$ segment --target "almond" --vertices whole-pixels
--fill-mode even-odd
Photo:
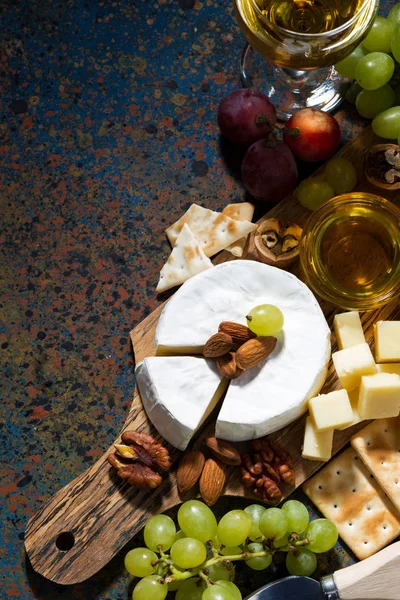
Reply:
[[[236,356],[234,352],[229,352],[223,356],[217,358],[216,363],[219,373],[224,377],[228,379],[234,379],[240,376],[243,371],[242,369],[238,368],[236,361]]]
[[[256,337],[256,336],[247,326],[233,322],[221,322],[218,331],[228,334],[232,339],[233,343],[240,346],[240,345],[249,340]]]
[[[208,506],[214,505],[222,493],[225,483],[225,466],[217,460],[210,458],[205,463],[203,471],[200,480],[200,491],[201,495]]]
[[[231,350],[232,346],[232,340],[231,336],[223,332],[218,332],[210,337],[206,343],[203,349],[203,356],[207,358],[216,358],[222,356]]]
[[[176,474],[177,485],[180,493],[183,494],[190,490],[195,485],[202,473],[205,461],[205,457],[201,451],[189,451],[184,454],[179,464]]]
[[[275,337],[259,337],[248,341],[239,348],[236,353],[236,362],[238,367],[244,370],[255,366],[267,358],[271,354],[275,347],[277,341]]]
[[[224,440],[218,439],[214,437],[209,437],[205,439],[205,444],[218,459],[225,464],[232,466],[237,466],[241,464],[241,458],[240,454],[237,449],[233,447],[230,443]]]

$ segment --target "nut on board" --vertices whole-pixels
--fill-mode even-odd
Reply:
[[[191,489],[192,489],[199,479],[203,471],[205,460],[204,454],[199,451],[193,450],[191,451],[186,451],[183,455],[178,466],[176,476],[177,483],[180,494],[184,494]]]
[[[299,253],[299,246],[302,233],[302,228],[298,225],[294,223],[280,220],[275,218],[269,218],[260,223],[254,235],[254,244],[256,252],[260,261],[273,266],[285,268],[297,260]]]
[[[400,146],[393,144],[378,144],[371,147],[365,159],[364,169],[367,180],[376,187],[392,191],[400,189]]]
[[[130,485],[139,488],[154,488],[159,486],[162,482],[162,478],[158,471],[167,472],[171,467],[171,461],[169,453],[167,449],[150,435],[134,431],[126,431],[121,435],[122,444],[115,444],[116,452],[108,455],[108,461],[117,471],[118,476],[122,479],[126,479]]]

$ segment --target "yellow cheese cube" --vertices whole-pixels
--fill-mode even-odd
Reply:
[[[375,373],[377,374],[362,377],[358,405],[358,409],[360,416],[364,419],[373,419],[397,417],[400,413],[400,376],[396,374],[384,373]]]
[[[345,349],[360,344],[365,343],[365,339],[359,314],[357,311],[352,311],[335,315],[333,325],[339,349]]]
[[[380,363],[387,362],[400,362],[400,321],[378,321],[374,326],[375,347],[376,361]]]
[[[349,348],[338,351],[332,354],[332,358],[338,377],[343,387],[348,391],[350,391],[359,387],[362,376],[376,373],[377,369],[370,349],[367,343],[363,343]]]
[[[360,416],[358,410],[359,388],[357,388],[348,393],[349,398],[350,402],[353,412],[353,421],[349,424],[342,426],[338,427],[339,430],[344,430],[350,427],[359,423],[363,420]]]
[[[327,461],[331,458],[332,452],[333,435],[334,431],[332,428],[324,432],[318,432],[315,427],[312,419],[309,415],[306,420],[304,440],[303,444],[302,457],[307,459],[314,460]]]
[[[386,373],[394,373],[400,375],[400,363],[380,363],[382,364],[377,364],[377,370],[379,374],[381,372]]]
[[[308,403],[309,410],[314,422],[316,429],[321,432],[331,429],[350,424],[353,419],[353,413],[348,394],[346,390],[339,390],[313,397]]]

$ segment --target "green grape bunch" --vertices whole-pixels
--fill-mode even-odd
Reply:
[[[144,531],[145,547],[132,549],[125,555],[125,567],[130,574],[139,579],[132,592],[132,600],[164,600],[169,592],[175,592],[175,600],[242,600],[241,591],[234,582],[236,563],[243,563],[255,571],[267,569],[272,563],[276,552],[286,552],[286,567],[291,575],[311,575],[317,567],[317,554],[329,551],[335,544],[338,538],[336,526],[330,521],[322,518],[310,522],[308,511],[305,505],[295,500],[286,501],[281,508],[267,508],[258,504],[249,505],[245,510],[230,510],[218,522],[212,510],[201,501],[191,500],[182,504],[177,515],[180,531],[171,518],[162,514],[151,517],[146,524]]]
[[[400,3],[396,3],[391,9],[387,18],[380,16],[376,17],[370,30],[362,44],[335,66],[336,70],[344,77],[355,80],[347,93],[346,98],[355,105],[358,112],[363,118],[372,119],[372,128],[375,134],[385,139],[396,140],[400,145]]]

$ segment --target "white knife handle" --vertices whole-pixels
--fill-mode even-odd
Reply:
[[[373,556],[351,566],[335,572],[333,576],[337,588],[339,593],[340,600],[400,600],[400,542],[397,542],[382,550]]]

